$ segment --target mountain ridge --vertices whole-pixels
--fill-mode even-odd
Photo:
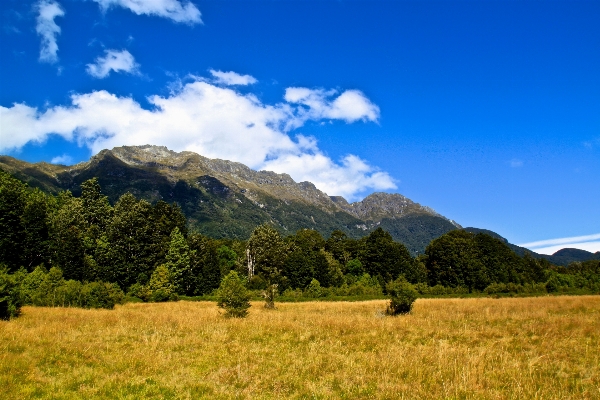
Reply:
[[[247,238],[256,225],[269,222],[286,234],[305,228],[315,229],[326,235],[339,228],[351,237],[358,238],[381,226],[390,231],[395,239],[405,244],[413,254],[421,254],[431,239],[461,226],[430,209],[399,194],[374,193],[357,202],[349,203],[341,197],[327,195],[310,182],[296,182],[287,174],[253,170],[243,164],[227,160],[211,159],[190,151],[176,152],[162,146],[145,145],[141,146],[124,146],[102,150],[88,161],[69,166],[40,163],[32,164],[7,156],[0,156],[0,167],[20,179],[47,192],[56,193],[62,190],[70,190],[78,196],[80,183],[95,176],[112,203],[127,191],[151,202],[161,200],[178,203],[194,228],[209,236]]]
[[[45,163],[28,163],[9,156],[0,156],[0,167],[31,186],[52,193],[70,189],[77,196],[81,182],[94,177],[98,179],[105,193],[113,203],[123,194],[129,192],[152,203],[161,200],[178,203],[192,226],[202,233],[215,237],[231,237],[246,239],[254,228],[261,223],[271,223],[287,235],[305,227],[315,229],[325,236],[338,228],[351,237],[360,238],[380,226],[389,232],[395,240],[404,243],[413,255],[422,254],[430,241],[454,229],[463,229],[458,223],[398,193],[375,192],[358,201],[350,203],[340,196],[329,196],[310,182],[296,182],[287,174],[280,174],[270,171],[255,171],[241,163],[218,159],[211,159],[190,151],[176,152],[162,146],[145,145],[141,146],[124,146],[103,150],[86,161],[70,166]],[[600,257],[600,253],[564,251],[552,256],[541,255],[510,243],[495,232],[478,228],[463,228],[473,233],[486,233],[505,241],[520,256],[528,252],[537,258],[545,258],[558,265]]]

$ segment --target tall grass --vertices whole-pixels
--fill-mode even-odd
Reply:
[[[266,310],[256,302],[247,319],[224,319],[215,304],[207,302],[185,302],[154,304],[127,304],[112,310],[94,310],[24,307],[22,317],[9,322],[0,322],[0,398],[12,399],[33,398],[71,399],[80,398],[171,398],[176,399],[283,398],[468,399],[472,398],[507,399],[537,398],[541,399],[600,398],[600,296],[492,299],[418,299],[410,316],[384,317],[385,301],[280,303],[277,310]]]

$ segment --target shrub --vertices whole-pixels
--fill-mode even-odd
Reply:
[[[122,304],[124,301],[124,294],[116,283],[92,282],[82,286],[81,291],[81,302],[80,307],[87,308],[98,308],[113,309],[116,304]]]
[[[250,308],[250,296],[245,286],[242,278],[234,271],[230,271],[222,280],[216,294],[218,300],[217,305],[225,310],[225,317],[229,317],[242,318],[248,316],[248,308]]]
[[[387,292],[390,297],[390,302],[386,310],[386,314],[391,315],[406,314],[410,312],[418,294],[411,284],[406,281],[403,276],[396,280],[388,283],[386,287]]]
[[[158,302],[177,300],[176,288],[172,274],[166,265],[160,265],[155,269],[150,278],[148,285],[144,286],[143,296],[142,298],[147,301]]]
[[[312,279],[310,283],[306,288],[304,292],[305,296],[307,297],[314,298],[318,298],[323,296],[323,290],[318,280],[314,279]]]
[[[545,286],[548,293],[550,293],[557,292],[560,288],[560,282],[557,278],[556,276],[552,276],[548,281]]]
[[[17,317],[20,313],[22,302],[22,298],[20,288],[14,276],[8,273],[8,268],[0,268],[0,319],[4,320],[8,320],[12,318]]]

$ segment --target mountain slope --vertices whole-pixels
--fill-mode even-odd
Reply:
[[[86,162],[71,166],[54,165],[45,163],[30,164],[7,156],[0,156],[0,167],[20,179],[47,192],[56,193],[61,190],[70,190],[77,196],[82,182],[95,176],[112,203],[128,191],[151,202],[161,200],[178,203],[188,218],[192,227],[209,236],[247,238],[257,225],[267,222],[274,224],[283,234],[290,234],[302,228],[316,229],[326,236],[336,229],[343,230],[349,237],[360,238],[379,226],[389,231],[395,239],[404,243],[413,254],[422,253],[425,247],[432,239],[461,226],[399,194],[375,193],[359,202],[351,203],[340,197],[331,197],[319,190],[310,182],[296,182],[288,175],[265,171],[255,171],[242,164],[225,160],[210,159],[192,152],[173,152],[163,146],[125,146],[102,151]]]
[[[565,248],[558,251],[551,255],[540,254],[519,246],[509,243],[508,240],[495,232],[484,229],[469,227],[463,229],[472,233],[484,233],[501,240],[507,244],[515,253],[522,257],[527,253],[531,254],[532,257],[537,258],[543,258],[555,265],[566,266],[573,262],[581,262],[591,260],[600,260],[600,252],[593,253],[584,250],[571,248]]]

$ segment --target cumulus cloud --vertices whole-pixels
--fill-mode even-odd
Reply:
[[[315,120],[322,119],[340,119],[349,123],[354,122],[359,120],[376,122],[379,119],[380,113],[379,107],[371,102],[360,90],[347,90],[335,97],[339,93],[335,90],[314,89],[299,87],[286,88],[285,99],[287,102],[304,106],[299,114],[299,119],[297,122],[301,124],[309,119]]]
[[[139,74],[139,64],[136,63],[134,57],[126,50],[119,51],[115,50],[105,50],[105,57],[97,57],[94,64],[87,64],[87,73],[94,77],[102,79],[109,75],[111,71],[135,74]]]
[[[341,195],[353,200],[356,194],[365,190],[383,190],[395,188],[394,180],[386,173],[378,170],[356,156],[350,154],[337,162],[325,155],[318,147],[315,139],[302,136],[290,137],[290,122],[308,118],[303,107],[287,103],[265,104],[252,94],[242,94],[228,87],[221,87],[201,79],[186,84],[168,97],[152,96],[147,99],[153,108],[145,109],[131,97],[119,97],[106,91],[98,91],[73,95],[69,106],[56,106],[43,110],[16,103],[11,108],[0,107],[0,121],[3,137],[0,150],[17,149],[29,142],[43,142],[51,133],[87,146],[95,153],[103,149],[124,145],[140,145],[149,143],[166,146],[177,151],[189,150],[213,158],[221,158],[241,162],[255,169],[263,169],[289,173],[297,181],[310,180],[320,189],[331,195]],[[332,111],[321,115],[311,114],[311,119],[345,119],[346,114],[337,116]],[[327,99],[330,108],[343,96],[345,92],[335,98]],[[372,120],[370,114],[363,116],[356,114],[354,120]],[[375,106],[361,94],[362,101]]]
[[[575,248],[592,252],[600,251],[600,232],[599,234],[562,238],[553,239],[531,242],[518,245],[527,248],[538,253],[551,255],[555,253],[555,252],[564,248]]]
[[[51,160],[52,165],[53,164],[68,165],[72,164],[73,160],[72,157],[66,154],[63,154],[63,155],[55,157]]]
[[[36,32],[41,36],[41,43],[39,60],[42,62],[55,63],[58,61],[57,51],[58,52],[57,36],[61,33],[61,29],[54,21],[56,17],[64,16],[66,14],[59,3],[49,0],[41,0],[35,5],[38,12],[36,28]]]
[[[234,72],[233,71],[227,72],[218,71],[214,70],[209,70],[215,79],[215,83],[225,85],[248,85],[256,83],[257,81],[255,78],[249,75],[241,75]]]
[[[175,22],[182,23],[193,24],[202,23],[201,14],[197,7],[190,1],[181,2],[177,0],[92,0],[100,5],[101,9],[105,11],[112,7],[122,7],[128,9],[138,15],[152,15],[170,19]]]

